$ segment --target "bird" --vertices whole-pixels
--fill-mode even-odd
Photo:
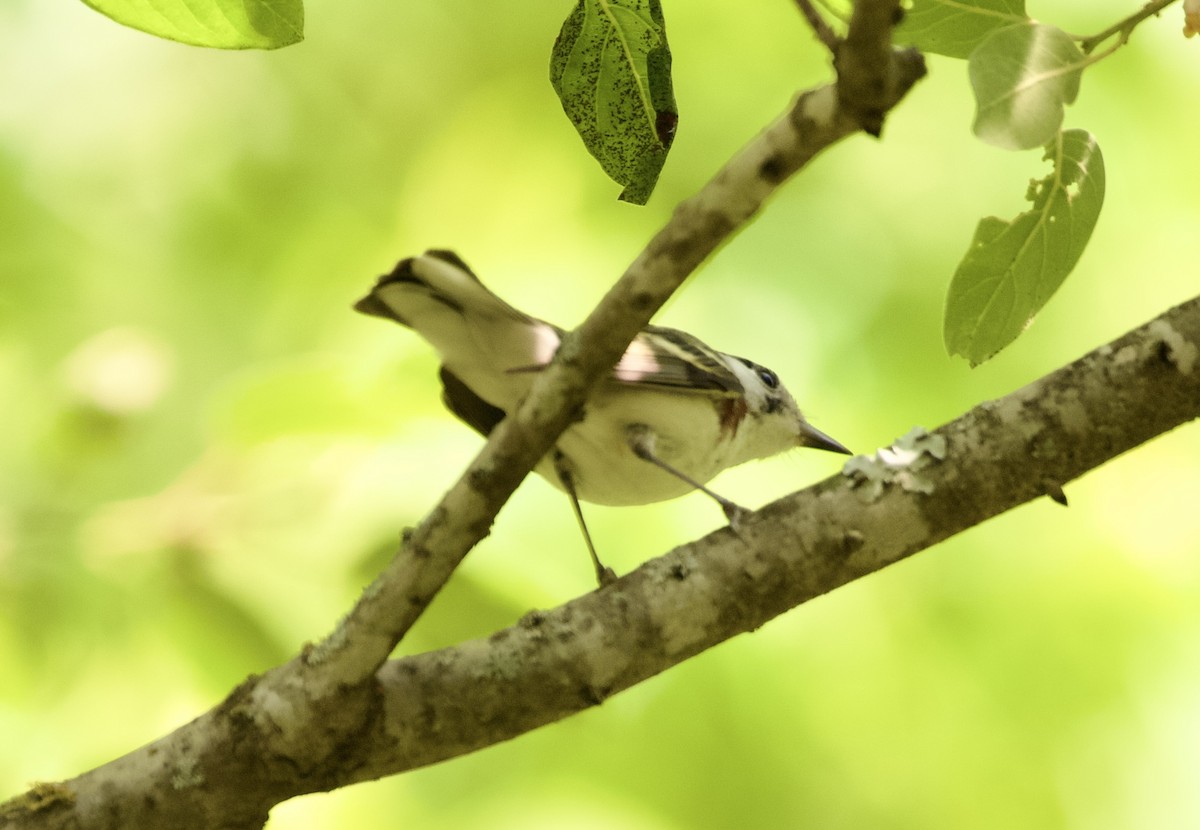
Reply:
[[[725,469],[802,446],[850,455],[852,451],[808,422],[776,373],[763,365],[713,349],[695,336],[674,328],[651,325],[639,332],[608,375],[593,389],[580,419],[567,428],[534,470],[569,497],[601,588],[616,579],[615,573],[600,562],[579,502],[618,506],[645,504],[668,500],[698,489],[718,502],[734,530],[746,509],[710,490],[705,484]],[[458,254],[436,249],[402,260],[353,305],[356,311],[398,323],[415,331],[439,353],[443,403],[451,413],[485,437],[527,394],[536,373],[550,363],[566,332],[562,328],[517,310],[486,287]]]

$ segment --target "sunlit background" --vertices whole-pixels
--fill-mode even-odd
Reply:
[[[546,77],[550,48],[570,2],[309,0],[306,42],[276,53],[220,53],[164,42],[118,26],[74,1],[4,0],[0,16],[0,798],[38,780],[63,779],[139,746],[209,708],[246,675],[273,666],[328,630],[389,556],[401,528],[418,522],[479,449],[479,438],[441,411],[433,352],[409,331],[352,313],[349,305],[399,258],[433,246],[455,248],[493,288],[522,309],[574,326],[671,212],[803,87],[829,78],[825,59],[789,1],[665,0],[681,120],[674,150],[648,207],[623,205],[564,119]],[[568,721],[435,768],[280,805],[270,827],[583,828],[1197,828],[1200,813],[1200,429],[1192,424],[1067,486],[1070,509],[1039,501],[799,609]],[[981,215],[1018,213],[1028,179],[1046,174],[1038,153],[1007,154],[974,141],[964,63],[931,58],[931,74],[888,122],[882,143],[858,136],[821,157],[697,275],[658,319],[776,368],[816,425],[862,453],[1011,391],[1200,292],[1200,41],[1184,41],[1178,7],[1138,28],[1129,47],[1088,72],[1066,124],[1095,132],[1108,164],[1108,199],[1092,244],[1058,296],[1014,347],[975,371],[943,353],[940,318],[947,282]],[[592,588],[592,574],[565,498],[531,478],[401,648],[407,654],[481,635]],[[698,496],[641,508],[586,508],[601,553],[621,572],[723,523],[714,504]],[[800,452],[724,474],[714,486],[753,507],[838,471],[838,457]],[[1137,2],[1037,4],[1030,12],[1071,32],[1093,33],[1135,10]]]

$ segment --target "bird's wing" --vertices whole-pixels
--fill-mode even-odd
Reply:
[[[718,353],[686,333],[666,327],[651,326],[639,333],[613,370],[613,378],[620,383],[658,387],[681,393],[690,392],[732,397],[744,395],[744,387]]]
[[[626,385],[654,387],[682,394],[692,393],[723,397],[741,397],[744,393],[744,386],[716,352],[691,336],[681,331],[667,327],[649,326],[637,335],[612,371],[611,381]],[[545,368],[549,362],[510,368],[510,373],[537,372]],[[556,330],[561,338],[561,330]]]
[[[505,411],[487,402],[473,391],[457,376],[443,365],[438,373],[443,386],[442,400],[451,413],[482,435],[486,437],[506,415]]]

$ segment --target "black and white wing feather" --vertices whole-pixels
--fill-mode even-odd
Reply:
[[[699,393],[724,397],[738,397],[744,393],[743,384],[729,367],[721,355],[690,335],[673,328],[650,326],[637,335],[613,371],[613,378],[620,383],[658,387],[681,393]]]

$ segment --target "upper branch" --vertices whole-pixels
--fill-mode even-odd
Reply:
[[[422,524],[406,538],[402,551],[363,596],[338,631],[311,653],[309,663],[318,668],[309,685],[329,690],[364,680],[380,665],[474,544],[486,535],[496,514],[526,475],[576,417],[590,388],[615,364],[632,339],[700,263],[752,217],[775,190],[820,151],[862,128],[876,134],[884,116],[925,73],[924,61],[917,51],[881,49],[880,33],[860,34],[881,16],[864,14],[858,23],[852,22],[844,54],[857,55],[859,46],[869,51],[850,62],[860,71],[869,60],[878,62],[875,72],[888,81],[880,85],[859,81],[821,87],[801,94],[787,112],[735,156],[696,195],[680,204],[672,217],[578,329],[566,336],[551,366],[537,376],[526,399],[493,431],[485,448]],[[865,0],[859,5],[891,8],[895,3]]]
[[[695,196],[680,204],[668,222],[579,328],[566,336],[552,364],[538,375],[528,396],[493,432],[480,455],[420,526],[406,535],[401,552],[365,592],[335,632],[288,663],[243,683],[224,703],[164,738],[70,781],[33,790],[0,814],[13,827],[164,828],[259,827],[273,804],[289,797],[377,775],[365,760],[382,711],[396,702],[385,690],[397,675],[375,676],[380,666],[469,550],[485,535],[501,506],[580,410],[590,387],[614,365],[633,337],[700,263],[752,217],[777,188],[824,148],[863,128],[877,134],[882,118],[925,73],[924,61],[916,50],[891,50],[878,36],[859,33],[880,16],[866,14],[852,22],[843,53],[868,50],[852,62],[857,73],[873,59],[886,84],[828,85],[802,93],[786,112],[735,156]],[[438,741],[442,749],[417,752],[415,759],[460,745],[449,732]],[[859,6],[892,9],[893,1],[860,0]],[[596,700],[609,688],[601,683]]]

